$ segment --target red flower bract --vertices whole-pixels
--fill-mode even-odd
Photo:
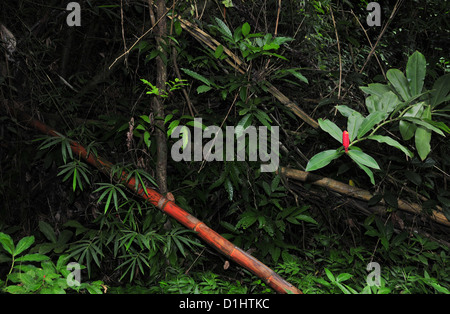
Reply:
[[[343,131],[343,138],[342,142],[345,149],[345,152],[348,153],[348,148],[350,143],[349,138],[349,133],[347,131]]]

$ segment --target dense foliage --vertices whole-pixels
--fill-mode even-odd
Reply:
[[[61,137],[44,137],[21,125],[9,113],[2,111],[0,133],[0,290],[6,293],[274,293],[264,282],[203,244],[193,233],[125,189],[122,184],[85,164],[70,148],[71,139],[82,143],[91,154],[103,156],[115,164],[113,174],[125,170],[142,185],[162,188],[174,195],[176,203],[244,250],[251,253],[305,293],[450,293],[449,227],[428,219],[431,210],[439,210],[450,221],[450,144],[448,140],[450,102],[449,1],[401,1],[381,2],[381,26],[367,26],[367,1],[273,1],[269,0],[231,1],[166,1],[167,32],[160,38],[156,31],[147,32],[155,22],[153,1],[81,1],[81,26],[68,27],[66,18],[70,12],[58,1],[2,1],[0,21],[14,36],[17,42],[13,53],[1,45],[0,102],[14,102],[61,133]],[[167,158],[165,183],[158,176],[161,144],[170,149],[178,140],[172,135],[180,125],[182,144],[186,148],[189,131],[210,126],[235,126],[240,131],[250,126],[280,127],[280,166],[309,171],[366,189],[376,195],[367,203],[317,187],[308,182],[301,183],[274,172],[261,172],[259,161],[177,161]],[[318,129],[310,126],[268,91],[274,85],[319,123]],[[196,39],[184,27],[181,19],[191,22],[219,42],[215,50]],[[398,210],[398,198],[421,204],[421,215]],[[68,285],[71,261],[81,264],[81,283]],[[381,279],[377,286],[370,283],[370,262],[379,263]],[[226,50],[235,54],[246,69],[240,72]],[[348,153],[342,147],[343,130],[349,131]],[[161,71],[167,71],[163,89],[158,82]],[[164,115],[158,115],[155,102],[163,107]],[[158,132],[166,136],[162,144]]]

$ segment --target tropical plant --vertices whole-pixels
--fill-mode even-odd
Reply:
[[[369,114],[365,117],[359,112],[344,105],[336,106],[337,110],[347,119],[347,129],[343,132],[333,121],[319,119],[320,128],[345,146],[332,150],[327,150],[317,154],[310,159],[306,167],[306,171],[313,171],[324,167],[334,160],[340,157],[345,153],[369,176],[371,183],[375,184],[373,173],[371,169],[381,169],[376,160],[355,145],[365,140],[374,140],[380,143],[384,143],[400,150],[408,157],[413,157],[413,153],[406,147],[390,136],[374,134],[388,124],[398,122],[400,133],[405,141],[411,139],[415,134],[415,147],[420,157],[423,161],[430,152],[431,133],[434,132],[442,136],[446,133],[450,133],[450,128],[442,122],[432,120],[433,115],[450,110],[446,107],[437,111],[437,107],[450,99],[450,75],[446,75],[436,80],[432,90],[423,91],[426,66],[425,57],[417,51],[409,57],[406,69],[406,77],[399,69],[390,69],[387,73],[387,77],[390,84],[373,83],[361,88],[365,93],[369,94],[365,102]]]
[[[7,234],[0,232],[0,244],[9,256],[0,254],[0,262],[5,262],[12,263],[5,282],[0,284],[3,291],[15,294],[35,293],[46,294],[65,294],[66,290],[78,292],[86,290],[90,293],[101,294],[105,287],[102,281],[86,282],[85,283],[69,281],[70,269],[67,255],[60,255],[56,264],[53,263],[48,256],[40,253],[30,253],[21,255],[34,244],[35,240],[34,236],[30,236],[24,237],[15,245],[12,238]],[[33,265],[37,262],[41,262],[40,267]],[[79,269],[84,268],[80,265]],[[10,282],[14,284],[7,284]]]

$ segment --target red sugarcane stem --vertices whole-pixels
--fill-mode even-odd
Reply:
[[[199,237],[220,252],[227,256],[232,260],[250,271],[263,280],[276,291],[280,293],[288,293],[301,294],[301,291],[286,281],[264,264],[255,258],[234,245],[195,217],[184,210],[173,202],[167,199],[155,190],[146,187],[146,192],[140,184],[136,190],[136,180],[132,178],[126,181],[128,174],[123,170],[120,180],[131,190],[179,222],[186,227],[196,232]],[[78,143],[73,141],[71,144],[72,151],[77,155],[106,174],[110,174],[113,164],[106,160],[91,153],[88,155],[86,149]],[[59,136],[58,133],[43,123],[31,117],[19,109],[6,107],[9,111],[23,122],[31,126],[45,134],[52,136]]]

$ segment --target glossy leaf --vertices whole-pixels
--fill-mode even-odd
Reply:
[[[317,154],[311,158],[306,167],[306,171],[313,171],[321,168],[326,166],[327,165],[333,160],[339,157],[343,154],[342,150],[327,150]]]
[[[420,52],[416,51],[409,57],[406,68],[406,77],[409,83],[410,94],[413,96],[420,94],[423,88],[424,80],[426,73],[426,61],[424,56]]]
[[[433,90],[431,92],[432,97],[430,103],[432,107],[433,108],[446,101],[450,101],[450,74],[446,74],[446,75],[439,77],[435,82],[433,86]]]
[[[431,150],[430,141],[431,143],[431,129],[428,128],[424,126],[419,126],[416,131],[415,134],[415,143],[418,154],[420,157],[422,161],[427,157]],[[431,110],[430,106],[427,106],[422,115],[422,119],[423,118],[431,119]]]
[[[391,69],[387,71],[386,76],[389,81],[398,93],[405,101],[409,99],[411,96],[409,89],[409,85],[407,80],[403,73],[400,70],[396,69]]]
[[[373,135],[366,138],[368,139],[375,140],[379,142],[380,143],[384,143],[401,150],[401,151],[405,153],[405,155],[410,156],[408,157],[413,157],[413,155],[407,148],[402,145],[397,141],[387,136],[377,135]]]
[[[377,124],[384,120],[386,117],[386,112],[377,111],[368,115],[361,124],[358,130],[357,139],[358,137],[358,139],[362,137],[368,132]]]
[[[342,143],[342,132],[340,128],[334,123],[331,121],[327,119],[326,120],[320,119],[318,121],[320,128],[324,131],[328,133],[340,143]]]
[[[355,161],[359,163],[368,167],[376,169],[380,169],[379,165],[378,164],[372,157],[365,153],[359,150],[355,149],[350,149],[348,153],[349,156]]]
[[[417,127],[413,124],[402,119],[399,123],[399,130],[401,135],[404,140],[408,140],[412,138],[414,135],[416,128]],[[420,116],[422,113],[424,108],[422,102],[414,105],[402,116],[405,117],[413,117]]]

